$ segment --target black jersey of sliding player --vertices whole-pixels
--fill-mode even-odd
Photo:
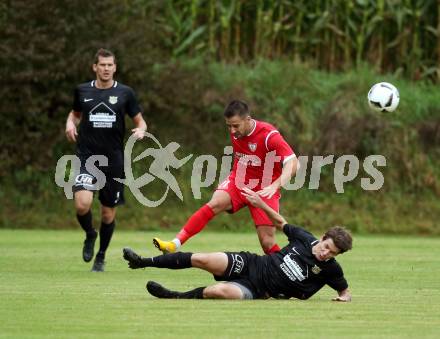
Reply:
[[[74,95],[73,110],[82,113],[82,117],[79,127],[77,146],[77,152],[81,155],[103,154],[110,158],[122,159],[123,149],[123,142],[125,127],[124,114],[134,117],[141,111],[137,101],[133,90],[129,87],[115,81],[112,87],[105,89],[96,88],[96,81],[93,81],[81,84],[75,89]]]
[[[318,241],[312,234],[301,228],[296,226],[286,224],[283,229],[289,240],[289,244],[276,253],[263,257],[259,282],[264,286],[258,286],[268,292],[270,296],[275,297],[282,295],[286,297],[293,297],[301,299],[306,299],[312,296],[326,284],[338,291],[346,289],[348,285],[343,275],[342,269],[335,259],[330,259],[326,261],[318,261],[312,253],[312,248]]]

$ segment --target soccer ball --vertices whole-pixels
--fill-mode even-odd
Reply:
[[[400,99],[399,93],[396,87],[389,83],[385,82],[381,82],[372,86],[368,93],[368,100],[369,106],[373,109],[377,111],[384,112],[390,112],[394,111],[397,107],[399,103]]]

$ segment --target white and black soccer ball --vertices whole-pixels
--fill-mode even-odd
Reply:
[[[374,110],[382,112],[391,112],[395,110],[399,104],[400,98],[399,92],[395,86],[390,83],[384,82],[380,82],[372,86],[368,93],[368,102],[370,107]]]

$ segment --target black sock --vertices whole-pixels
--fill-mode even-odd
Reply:
[[[158,298],[171,299],[203,299],[203,292],[206,287],[199,287],[189,291],[185,292],[179,292],[170,290],[159,284],[153,281],[148,281],[146,287],[149,293],[154,296]]]
[[[146,265],[145,267],[152,267],[174,269],[183,269],[192,267],[191,260],[192,253],[188,252],[178,252],[174,253],[166,254],[150,258],[142,258],[142,263]]]
[[[199,287],[192,290],[185,292],[177,292],[177,298],[180,299],[203,299],[203,292],[206,287]]]
[[[115,225],[115,220],[113,220],[110,224],[106,224],[102,222],[99,234],[100,234],[100,246],[97,255],[103,258],[105,257],[105,253],[108,247],[112,237],[114,231]]]
[[[86,214],[82,215],[77,214],[77,219],[79,223],[88,236],[86,237],[96,237],[97,235],[97,233],[95,229],[93,228],[92,223],[92,214],[90,209]]]

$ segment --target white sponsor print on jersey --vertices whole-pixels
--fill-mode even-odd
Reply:
[[[88,102],[93,100],[93,98],[84,98],[84,102]]]
[[[301,281],[305,280],[308,276],[308,268],[306,265],[306,270],[305,275],[303,271],[303,270],[297,262],[296,262],[293,257],[291,257],[295,255],[290,253],[283,257],[283,262],[280,266],[281,270],[285,273],[290,280],[294,281],[298,280]]]
[[[91,188],[95,187],[94,186],[93,182],[95,178],[91,175],[87,174],[79,174],[75,179],[75,186],[81,186]]]
[[[89,117],[89,121],[93,123],[93,127],[96,128],[111,128],[113,127],[113,123],[116,122],[116,113],[108,106],[105,103],[101,102],[93,108],[90,112]]]
[[[234,255],[234,263],[233,265],[234,269],[234,273],[238,273],[237,274],[241,273],[242,270],[244,266],[244,262],[243,258],[239,255]]]
[[[93,127],[96,128],[112,128],[112,123],[110,122],[111,123],[101,122],[94,122]]]
[[[107,113],[101,113],[101,112],[90,116],[89,120],[93,122],[115,122],[116,120],[116,116],[114,115],[110,115]]]
[[[258,167],[262,165],[262,161],[261,160],[257,155],[249,154],[244,154],[240,152],[236,152],[235,154],[234,152],[235,158],[237,158],[239,163],[245,166],[253,166]]]
[[[244,267],[244,261],[242,257],[240,255],[236,254],[231,254],[232,262],[232,264],[230,270],[228,274],[229,276],[233,273],[240,274]]]

